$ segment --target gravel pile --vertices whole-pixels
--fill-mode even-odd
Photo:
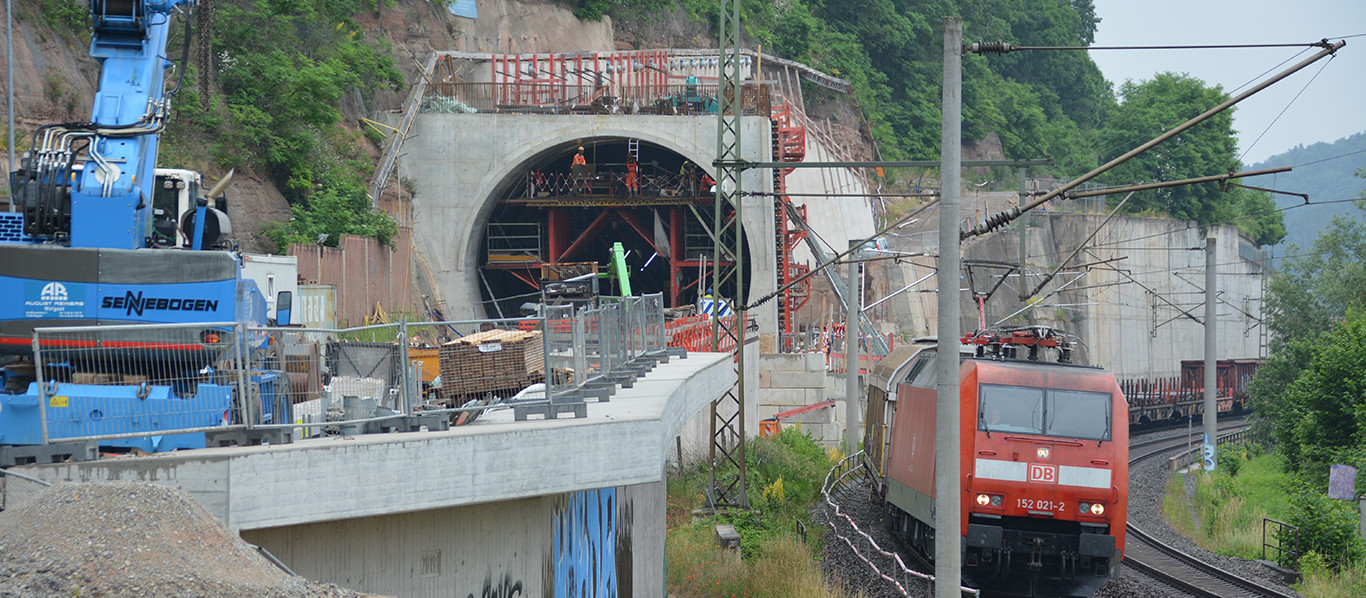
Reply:
[[[183,490],[141,483],[116,482],[112,483],[57,485],[21,507],[0,512],[0,597],[13,598],[64,596],[210,596],[233,598],[350,598],[364,595],[328,584],[317,584],[281,571],[217,520]]]
[[[1168,526],[1161,516],[1161,502],[1168,476],[1165,458],[1131,467],[1128,520],[1169,544],[1206,561],[1215,562],[1227,570],[1283,588],[1284,584],[1270,571],[1253,561],[1216,555],[1201,548]],[[829,509],[821,505],[812,515],[823,527],[826,548],[822,564],[827,578],[855,593],[860,591],[868,598],[893,598],[903,596],[891,582],[881,579],[839,536],[854,537],[848,524],[840,521],[837,536],[827,523],[833,518]],[[900,550],[888,531],[881,511],[867,500],[868,492],[866,484],[860,482],[851,485],[839,495],[840,512],[850,517],[860,529],[866,533],[885,550]],[[1187,595],[1129,567],[1122,567],[1119,576],[1110,580],[1095,594],[1094,598],[1175,598]],[[924,583],[903,583],[913,598],[931,598],[933,589]],[[1144,436],[1148,438],[1182,435],[1185,431],[1171,431]],[[884,573],[892,569],[884,559],[872,558]],[[865,545],[859,545],[860,552],[867,558],[871,554]],[[909,562],[913,569],[926,571]]]

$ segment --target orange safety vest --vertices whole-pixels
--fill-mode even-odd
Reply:
[[[572,165],[576,166],[581,165],[586,165],[586,160],[582,153],[577,153],[573,159]]]

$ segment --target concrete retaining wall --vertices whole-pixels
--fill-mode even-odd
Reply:
[[[839,377],[838,391],[829,385],[835,378],[827,375],[823,354],[818,353],[766,354],[760,356],[758,415],[760,419],[770,418],[778,413],[815,404],[830,398],[840,398],[844,396],[843,376]],[[833,406],[789,417],[779,421],[782,428],[798,426],[821,444],[834,445],[842,441],[844,428],[843,423],[844,403],[839,401]]]
[[[461,507],[242,532],[243,539],[264,547],[301,576],[361,591],[403,597],[467,596],[660,596],[664,590],[663,568],[666,484],[658,482]]]

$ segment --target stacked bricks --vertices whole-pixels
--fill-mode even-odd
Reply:
[[[503,397],[511,396],[531,384],[542,380],[544,376],[544,355],[541,331],[499,330],[494,329],[469,335],[441,345],[438,356],[442,381],[441,394],[446,399],[473,399],[490,392]]]

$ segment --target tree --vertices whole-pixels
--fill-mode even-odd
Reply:
[[[1226,100],[1227,96],[1220,86],[1207,86],[1198,78],[1167,72],[1143,82],[1126,82],[1121,89],[1122,102],[1114,108],[1106,125],[1098,134],[1101,162],[1107,162]],[[1142,153],[1102,175],[1101,180],[1114,185],[1169,181],[1235,172],[1242,168],[1236,153],[1236,142],[1232,128],[1233,114],[1230,108]],[[1239,188],[1222,189],[1218,183],[1201,183],[1140,192],[1126,205],[1126,210],[1135,213],[1159,213],[1204,224],[1231,222],[1239,227],[1259,244],[1274,244],[1285,236],[1283,221],[1266,193]]]
[[[1311,250],[1302,252],[1292,244],[1291,255],[1299,255],[1288,260],[1269,282],[1263,310],[1271,332],[1273,351],[1297,338],[1310,337],[1326,331],[1353,306],[1366,308],[1366,224],[1359,220],[1335,217],[1328,228],[1315,241]]]
[[[397,225],[393,218],[383,212],[371,211],[365,188],[356,181],[337,180],[326,183],[304,203],[292,205],[290,220],[286,223],[274,223],[264,228],[263,232],[283,253],[291,243],[315,243],[323,234],[328,235],[323,242],[325,246],[336,247],[344,233],[375,238],[385,244],[390,244],[397,231]]]
[[[1272,356],[1253,379],[1250,390],[1260,433],[1275,440],[1290,470],[1326,480],[1327,466],[1333,463],[1355,464],[1366,475],[1366,226],[1361,221],[1335,217],[1330,227],[1315,240],[1313,248],[1292,258],[1269,280],[1263,312],[1270,331]]]

